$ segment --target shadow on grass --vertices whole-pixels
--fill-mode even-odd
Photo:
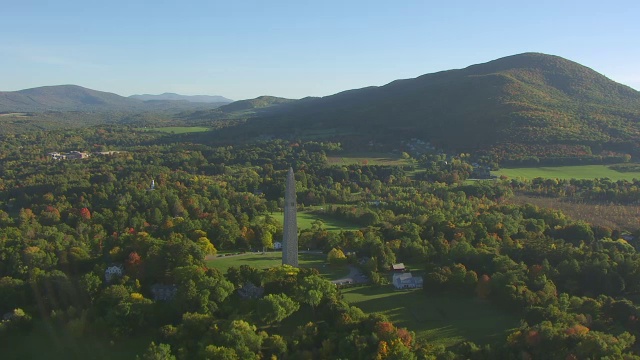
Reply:
[[[478,343],[488,343],[505,336],[507,331],[518,326],[519,320],[516,316],[507,313],[489,303],[480,301],[476,298],[458,294],[437,294],[429,293],[423,290],[405,291],[394,291],[391,286],[352,288],[342,291],[344,299],[368,313],[378,312],[384,314],[398,326],[405,327],[415,332],[418,339],[449,346],[465,340],[469,340]]]

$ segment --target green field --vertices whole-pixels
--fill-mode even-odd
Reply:
[[[350,165],[355,164],[366,165],[364,164],[373,165],[385,165],[392,166],[405,165],[409,164],[409,160],[401,158],[400,154],[390,153],[346,153],[344,154],[327,155],[327,160],[330,165]]]
[[[612,169],[605,165],[582,165],[580,166],[537,167],[533,168],[507,168],[492,172],[492,175],[500,176],[504,175],[511,178],[525,178],[530,179],[538,177],[547,178],[570,179],[580,179],[609,178],[614,181],[621,180],[625,180],[640,179],[640,172],[620,172]]]
[[[264,254],[260,253],[250,253],[237,256],[220,257],[207,261],[207,265],[212,268],[216,268],[225,274],[228,268],[233,266],[237,267],[241,265],[248,265],[255,268],[263,269],[282,265],[282,252],[268,252]],[[299,266],[305,268],[316,268],[320,274],[330,280],[339,279],[348,275],[349,271],[347,265],[339,266],[331,266],[326,263],[326,254],[317,254],[301,253],[299,256]]]
[[[152,131],[163,132],[173,134],[179,134],[199,132],[204,132],[209,131],[212,129],[208,127],[159,127],[157,128],[152,128],[144,129],[142,130],[148,131]]]
[[[404,291],[395,291],[391,285],[376,287],[372,286],[343,289],[342,293],[346,301],[360,308],[366,313],[380,312],[386,315],[395,324],[415,332],[417,339],[448,346],[467,340],[480,344],[504,339],[509,330],[519,326],[519,318],[506,313],[486,301],[462,295],[452,294],[430,294],[424,290]]]
[[[357,230],[361,228],[358,225],[348,222],[332,218],[328,216],[307,211],[297,211],[297,222],[298,228],[302,230],[311,228],[313,223],[317,220],[321,220],[324,224],[324,229],[328,231],[338,231]],[[274,212],[269,215],[282,223],[284,220],[284,212]]]

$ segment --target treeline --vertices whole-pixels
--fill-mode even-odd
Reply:
[[[512,188],[530,195],[554,197],[564,198],[576,201],[582,201],[598,203],[640,204],[640,179],[635,179],[631,181],[623,180],[614,181],[608,178],[594,179],[551,179],[535,178],[530,180],[511,180],[510,183]]]
[[[630,161],[634,152],[631,146],[621,146],[618,144],[612,144],[608,145],[608,150],[603,149],[603,145],[600,143],[592,145],[582,144],[543,144],[509,143],[498,145],[483,153],[487,159],[488,158],[492,164],[498,164],[503,167],[536,166],[558,166],[577,165],[610,164],[625,163]]]

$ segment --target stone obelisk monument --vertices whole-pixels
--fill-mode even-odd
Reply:
[[[285,193],[284,216],[284,231],[282,250],[282,264],[290,265],[296,267],[298,266],[298,233],[296,211],[297,213],[296,196],[296,187],[293,169],[290,168],[287,175]]]

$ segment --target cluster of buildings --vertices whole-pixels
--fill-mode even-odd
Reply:
[[[407,272],[404,263],[399,263],[397,264],[393,264],[391,270],[394,272],[392,280],[392,283],[396,289],[408,289],[423,288],[423,278],[420,276],[412,276],[411,272]]]
[[[430,142],[421,140],[419,139],[413,138],[409,140],[402,142],[408,152],[415,156],[418,156],[422,154],[436,152],[436,148]]]
[[[75,151],[70,151],[69,153],[65,153],[53,152],[46,154],[49,156],[53,159],[56,160],[63,160],[78,159],[82,159],[90,157],[90,153]]]
[[[169,301],[174,299],[177,294],[178,288],[175,284],[155,284],[151,286],[151,292],[154,301]],[[106,268],[104,275],[106,283],[111,283],[117,279],[123,277],[125,273],[123,266],[119,264],[112,264]]]
[[[123,152],[121,151],[112,151],[92,152],[94,153],[75,151],[71,151],[67,153],[53,152],[47,153],[47,156],[50,156],[54,160],[63,160],[80,159],[84,159],[89,157],[93,154],[94,155],[113,155]]]

